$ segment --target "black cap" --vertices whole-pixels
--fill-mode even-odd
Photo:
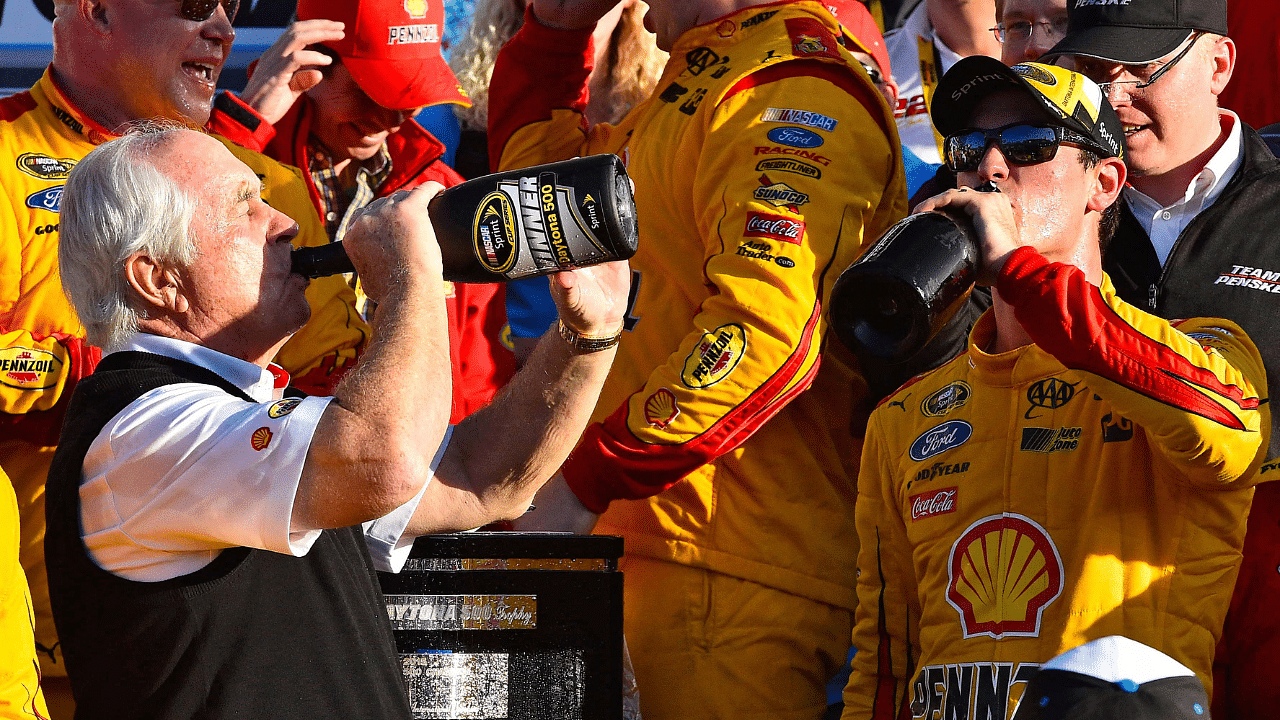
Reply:
[[[1115,0],[1069,0],[1067,35],[1041,59],[1047,60],[1057,55],[1082,55],[1122,64],[1143,64],[1152,62],[1173,52],[1197,30],[1219,35],[1227,35],[1227,0],[1131,0],[1119,2]]]
[[[1062,654],[1045,664],[1028,682],[1013,720],[1208,720],[1209,704],[1204,687],[1191,670],[1159,651],[1124,637],[1110,635]]]
[[[1097,84],[1083,75],[1060,67],[1034,62],[1008,66],[993,58],[977,55],[961,59],[939,80],[931,105],[931,117],[935,126],[943,136],[951,135],[967,128],[976,105],[984,98],[997,91],[1011,89],[1024,93],[1045,110],[1052,124],[1076,131],[1093,140],[1102,157],[1124,157],[1123,128],[1115,112]]]

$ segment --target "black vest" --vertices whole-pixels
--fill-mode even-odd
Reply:
[[[360,527],[324,531],[305,558],[246,548],[226,549],[207,567],[172,580],[150,583],[128,581],[96,566],[81,540],[79,490],[84,457],[95,438],[112,418],[148,390],[184,381],[209,384],[248,401],[250,397],[211,371],[183,362],[145,353],[127,352],[110,355],[75,390],[48,480],[46,554],[52,604],[77,705],[77,718],[272,718],[404,719],[411,716],[386,611]]]

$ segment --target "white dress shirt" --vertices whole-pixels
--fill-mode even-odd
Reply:
[[[212,385],[191,382],[168,385],[145,393],[107,423],[86,453],[80,490],[82,534],[91,558],[101,567],[129,580],[153,582],[186,575],[207,565],[224,549],[241,546],[304,557],[320,534],[320,528],[292,525],[291,514],[305,458],[319,419],[332,398],[281,399],[289,375],[273,364],[269,370],[196,344],[149,334],[136,334],[122,350],[139,351],[181,360],[208,369],[245,392],[255,402],[247,402]],[[364,524],[366,540],[378,570],[398,571],[406,560],[414,538],[404,536],[405,530],[430,479],[414,498],[384,517]],[[449,440],[447,433],[430,467],[433,473]]]
[[[1230,110],[1219,110],[1223,130],[1228,132],[1227,139],[1188,186],[1181,199],[1166,207],[1129,185],[1124,188],[1124,194],[1131,210],[1148,235],[1163,267],[1177,239],[1190,222],[1204,209],[1212,205],[1220,196],[1231,178],[1239,168],[1243,158],[1243,137],[1240,118]]]

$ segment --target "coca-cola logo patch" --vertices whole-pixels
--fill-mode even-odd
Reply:
[[[951,487],[914,495],[909,498],[911,517],[913,522],[926,518],[955,512],[958,487]]]
[[[800,219],[787,217],[770,213],[748,211],[743,235],[747,237],[762,237],[797,245],[801,244],[802,239],[805,228],[805,222]]]

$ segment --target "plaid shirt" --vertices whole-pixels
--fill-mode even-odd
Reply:
[[[323,147],[316,145],[311,148],[309,169],[324,207],[322,215],[327,233],[332,241],[342,241],[355,213],[372,202],[381,186],[392,171],[392,158],[384,143],[376,155],[365,161],[357,162],[355,186],[344,187],[339,173],[335,171],[331,157]],[[371,319],[374,305],[364,294],[355,273],[349,273],[346,278],[356,293],[357,299],[356,310],[367,320]]]

